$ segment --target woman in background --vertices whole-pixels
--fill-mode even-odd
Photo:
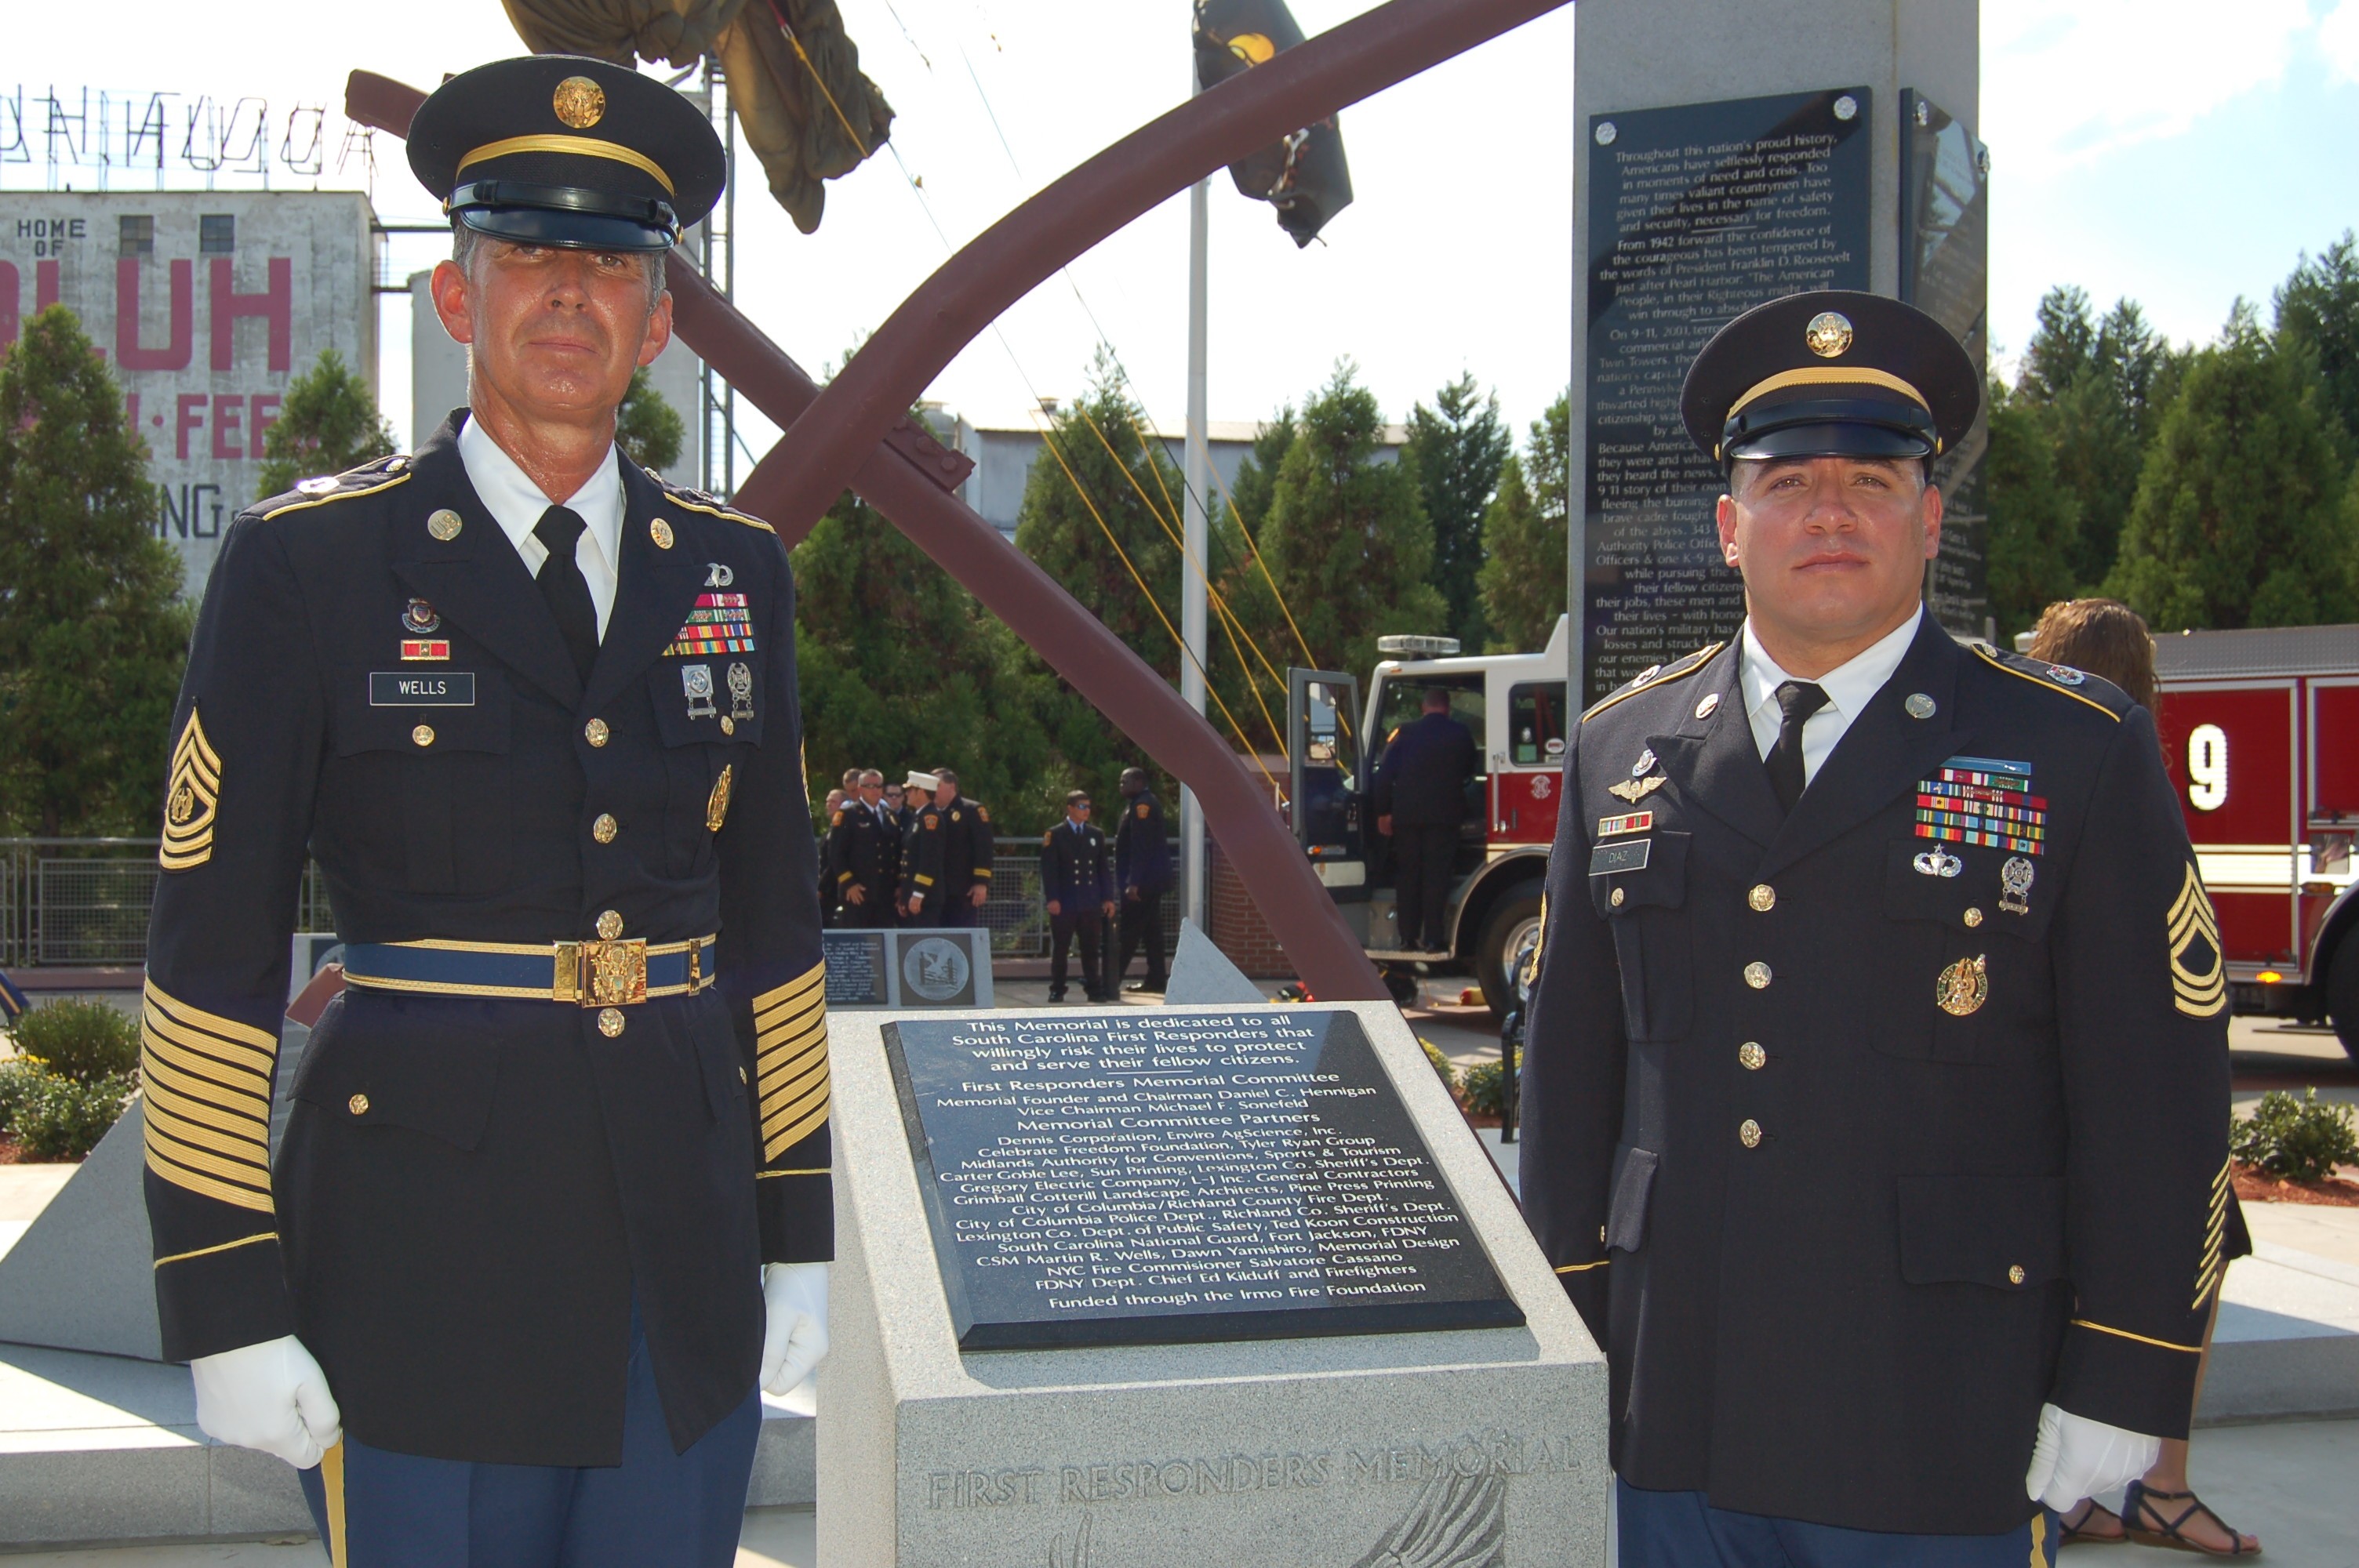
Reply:
[[[2061,1543],[2113,1543],[2124,1541],[2230,1557],[2255,1557],[2261,1552],[2257,1537],[2236,1532],[2195,1497],[2188,1482],[2189,1442],[2165,1439],[2156,1463],[2142,1478],[2128,1483],[2119,1517],[2091,1498],[2061,1517]],[[2157,697],[2153,639],[2144,620],[2122,602],[2106,599],[2081,599],[2053,603],[2043,612],[2027,652],[2031,658],[2077,668],[2107,679],[2152,713]],[[2251,1242],[2240,1207],[2232,1192],[2226,1214],[2223,1257],[2229,1260],[2251,1254]],[[2216,1286],[2204,1339],[2203,1368],[2207,1368],[2212,1329],[2216,1325],[2219,1303]],[[2200,1405],[2203,1369],[2199,1368],[2196,1399]]]

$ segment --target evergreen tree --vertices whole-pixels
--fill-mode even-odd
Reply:
[[[643,467],[658,472],[668,472],[679,459],[687,430],[681,416],[653,385],[648,369],[643,365],[634,372],[625,399],[618,409],[614,439],[625,457]]]
[[[179,593],[181,568],[178,555],[154,533],[155,492],[147,478],[146,444],[124,424],[124,395],[71,313],[56,305],[32,318],[0,362],[0,817],[12,829],[50,835],[157,830],[169,723],[192,622]]]
[[[1345,361],[1301,409],[1297,435],[1280,464],[1257,542],[1270,571],[1321,667],[1364,673],[1374,665],[1378,634],[1430,631],[1444,624],[1448,605],[1431,581],[1433,538],[1412,468],[1378,453],[1383,423],[1375,396],[1357,383],[1354,368]],[[1268,646],[1291,646],[1291,636],[1257,575],[1235,577],[1238,611]]]
[[[1480,572],[1480,589],[1492,633],[1490,652],[1535,652],[1543,647],[1565,609],[1569,570],[1570,400],[1567,393],[1530,427],[1529,443],[1522,459],[1509,458],[1483,527],[1487,555]]]
[[[1256,538],[1267,509],[1278,469],[1297,433],[1297,424],[1291,406],[1282,407],[1271,421],[1257,427],[1250,454],[1243,459],[1231,494],[1236,515],[1234,521]]]
[[[2037,437],[2048,449],[2047,466],[2074,501],[2080,524],[2068,560],[2076,583],[2093,586],[2110,571],[2145,458],[2178,380],[2179,360],[2167,343],[2154,335],[2135,303],[2121,300],[2101,321],[2093,315],[2087,295],[2076,288],[2056,288],[2042,299],[2016,393],[2031,415],[2013,434]]]
[[[334,349],[324,350],[314,365],[289,383],[279,417],[266,432],[257,500],[288,492],[303,478],[340,473],[397,450],[390,428],[381,416],[364,377],[346,366]]]
[[[1987,519],[1985,543],[1990,605],[2003,643],[2034,624],[2048,603],[2072,596],[2079,579],[2074,566],[2080,528],[2079,498],[2058,478],[2053,451],[2042,423],[2043,409],[1994,379],[1987,387],[1989,442],[1982,471]]]
[[[2344,437],[2359,438],[2359,245],[2348,230],[2315,261],[2305,255],[2274,297],[2277,336],[2310,354],[2324,386],[2327,406],[2340,421]]]
[[[2250,307],[2240,301],[2219,344],[2196,354],[2146,462],[2107,590],[2134,606],[2158,631],[2303,624],[2354,620],[2352,518],[2345,503],[2346,469],[2312,361],[2298,345],[2278,344],[2262,331]]]
[[[1470,373],[1438,389],[1434,408],[1415,405],[1408,421],[1408,445],[1405,457],[1415,466],[1434,539],[1433,579],[1448,605],[1447,631],[1470,649],[1482,646],[1485,616],[1476,580],[1484,555],[1484,521],[1504,463],[1513,449],[1513,438],[1500,418],[1496,395],[1482,397]]]

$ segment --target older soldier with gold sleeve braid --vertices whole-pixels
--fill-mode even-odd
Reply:
[[[338,1564],[723,1564],[733,1561],[760,1415],[757,1388],[787,1390],[825,1353],[825,1260],[832,1256],[827,1053],[812,842],[800,764],[790,569],[768,525],[659,481],[616,452],[613,424],[631,374],[669,339],[662,255],[718,195],[723,155],[701,112],[658,82],[596,60],[551,57],[492,63],[449,81],[419,111],[408,144],[413,168],[454,217],[454,259],[434,272],[437,313],[471,352],[470,400],[423,449],[264,503],[236,519],[209,584],[179,702],[146,995],[147,1187],[166,1356],[191,1360],[203,1429],[295,1463]],[[323,869],[349,981],[310,1035],[277,1168],[267,1158],[270,1097],[296,899],[308,852]]]
[[[2227,1175],[2226,989],[2217,929],[2147,713],[2103,680],[1947,636],[1920,602],[1943,515],[1930,461],[1968,433],[1981,390],[1972,360],[1937,322],[1889,298],[1832,291],[1773,301],[1729,322],[1694,362],[1682,398],[1690,435],[1725,469],[1719,540],[1747,590],[1738,637],[1647,673],[1585,714],[1570,746],[1527,1059],[1522,1197],[1533,1228],[1610,1362],[1612,1440],[1624,1568],[2017,1567],[2053,1561],[2057,1510],[2140,1474],[2163,1438],[2185,1433],[2208,1304],[2219,1286]]]

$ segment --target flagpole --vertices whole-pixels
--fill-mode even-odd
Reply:
[[[1182,634],[1188,652],[1180,669],[1182,698],[1201,715],[1206,710],[1206,688],[1203,671],[1207,652],[1207,596],[1204,572],[1209,570],[1207,503],[1209,489],[1208,406],[1208,238],[1210,178],[1191,188],[1190,232],[1187,425],[1184,466],[1184,558],[1182,564]],[[1193,792],[1183,785],[1180,799],[1181,847],[1181,914],[1204,930],[1206,900],[1205,824]],[[1199,80],[1190,93],[1202,92]]]

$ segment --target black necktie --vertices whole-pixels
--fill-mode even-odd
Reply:
[[[1770,782],[1783,810],[1789,814],[1806,788],[1802,732],[1807,720],[1830,701],[1828,694],[1818,685],[1797,681],[1781,682],[1775,693],[1781,713],[1779,734],[1765,761]]]
[[[576,665],[581,679],[586,684],[598,650],[596,613],[588,585],[576,558],[576,544],[586,525],[580,516],[564,506],[550,506],[536,526],[533,534],[549,550],[549,557],[538,574],[537,582]]]

